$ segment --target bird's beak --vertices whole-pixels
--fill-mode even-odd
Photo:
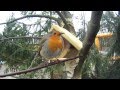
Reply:
[[[61,35],[65,33],[60,33]]]

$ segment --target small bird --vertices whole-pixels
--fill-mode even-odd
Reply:
[[[39,54],[45,59],[52,60],[54,58],[58,58],[59,57],[61,53],[64,48],[64,42],[62,36],[60,35],[64,34],[57,31],[53,30],[55,31],[50,32],[46,35],[44,36],[40,42],[39,50]]]

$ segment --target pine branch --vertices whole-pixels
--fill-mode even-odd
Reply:
[[[3,40],[16,39],[28,38],[41,39],[41,37],[34,37],[26,36],[23,36],[19,37],[14,37],[4,38],[0,39],[2,41]]]
[[[18,18],[15,19],[11,21],[3,23],[0,23],[0,25],[5,24],[13,23],[14,22],[25,18],[34,17],[42,17],[52,19],[58,22],[59,22],[57,18],[49,16],[43,15],[28,15]]]
[[[9,76],[17,75],[30,72],[35,71],[40,69],[45,68],[49,66],[56,65],[54,64],[58,64],[68,61],[73,60],[77,58],[79,58],[79,56],[77,56],[72,58],[66,59],[61,59],[54,61],[56,62],[47,63],[49,62],[45,63],[44,62],[39,65],[39,66],[29,69],[17,72],[7,74],[1,75],[0,76],[0,77],[4,77]]]

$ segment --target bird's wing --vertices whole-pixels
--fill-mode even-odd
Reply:
[[[38,53],[40,54],[40,52],[46,40],[48,40],[51,34],[51,32],[49,32],[49,33],[43,36],[39,43]]]

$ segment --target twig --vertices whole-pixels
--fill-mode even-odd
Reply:
[[[72,58],[66,59],[64,59],[60,60],[60,58],[58,62],[58,59],[56,62],[46,63],[42,63],[38,66],[33,68],[21,71],[12,73],[1,75],[0,76],[0,77],[4,77],[9,76],[17,75],[30,72],[40,69],[50,66],[57,64],[58,64],[68,61],[73,60],[77,58],[79,58],[79,56],[77,56]]]
[[[26,24],[22,22],[16,22],[19,24],[25,24],[27,26],[38,25],[37,23],[33,24]]]
[[[11,21],[3,23],[0,23],[0,25],[4,24],[8,24],[16,21],[19,20],[26,18],[33,17],[42,17],[52,19],[58,22],[58,19],[54,17],[43,15],[28,15],[18,18],[15,19]]]
[[[36,53],[32,61],[30,66],[27,68],[30,69],[31,68],[37,57],[39,53]]]

